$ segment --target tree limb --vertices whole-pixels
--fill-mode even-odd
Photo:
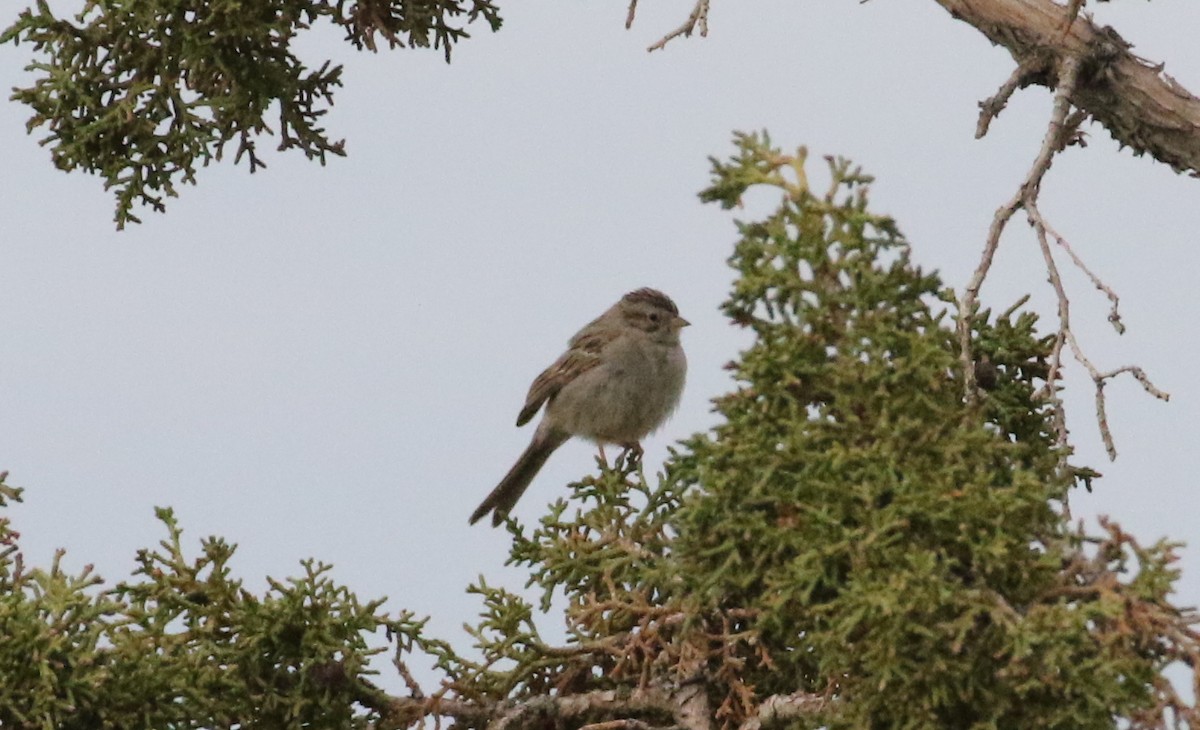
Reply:
[[[517,702],[447,699],[438,694],[428,697],[403,697],[390,695],[369,682],[360,679],[356,701],[375,711],[382,717],[375,730],[391,730],[407,727],[423,718],[450,718],[467,726],[503,730],[540,726],[539,719],[552,718],[557,721],[596,728],[679,728],[683,730],[712,730],[708,716],[696,716],[692,706],[696,688],[689,685],[674,691],[654,687],[629,691],[607,690],[565,695],[544,695]]]
[[[665,48],[667,43],[680,36],[689,37],[698,29],[701,36],[706,38],[708,31],[707,21],[709,10],[710,0],[696,0],[696,4],[686,20],[678,27],[665,35],[657,42],[649,46],[647,50],[651,52]],[[631,27],[636,11],[637,0],[631,0],[627,16],[626,28]]]
[[[740,726],[739,730],[760,730],[773,727],[787,727],[789,722],[808,716],[824,708],[828,702],[827,697],[800,692],[788,695],[774,695],[766,698],[759,706],[758,713]]]
[[[1050,0],[934,0],[957,19],[972,25],[994,43],[1007,48],[1019,66],[994,97],[984,102],[977,134],[986,133],[987,126],[1015,90],[1035,83],[1053,89],[1057,82],[1054,74],[1038,72],[1056,67],[1067,57],[1082,61],[1081,74],[1070,102],[1105,127],[1119,144],[1130,147],[1136,155],[1147,154],[1179,171],[1200,177],[1200,100],[1163,71],[1163,64],[1154,64],[1130,52],[1131,45],[1110,27],[1097,27],[1083,10],[1081,0],[1073,0],[1065,7]],[[698,28],[706,36],[710,0],[698,0],[687,20],[649,48],[656,51],[678,36],[689,36]],[[630,28],[636,14],[637,0],[630,0],[625,26]]]
[[[1103,388],[1109,379],[1126,372],[1132,374],[1150,394],[1167,401],[1170,395],[1154,386],[1141,368],[1129,365],[1102,374],[1082,350],[1071,328],[1068,297],[1051,251],[1051,238],[1067,253],[1073,262],[1111,302],[1109,320],[1119,334],[1124,331],[1118,308],[1119,297],[1088,268],[1065,239],[1049,225],[1038,207],[1040,186],[1056,155],[1073,141],[1085,114],[1070,112],[1083,76],[1084,63],[1074,56],[1067,56],[1052,67],[1036,66],[1026,58],[996,95],[983,104],[979,129],[986,130],[987,120],[999,112],[1008,96],[1033,72],[1054,76],[1056,87],[1054,107],[1043,143],[1029,173],[1013,197],[996,211],[979,264],[968,283],[961,300],[958,331],[965,382],[965,397],[970,402],[977,398],[971,343],[972,320],[978,307],[979,290],[989,271],[1003,231],[1017,210],[1024,209],[1037,237],[1050,282],[1056,294],[1059,323],[1044,391],[1054,408],[1057,436],[1065,457],[1068,434],[1064,406],[1057,387],[1064,345],[1069,347],[1075,359],[1087,369],[1095,388],[1097,422],[1109,459],[1116,459],[1116,449],[1107,420]]]
[[[1062,149],[1065,139],[1064,131],[1069,109],[1069,96],[1078,76],[1078,63],[1073,61],[1065,65],[1061,86],[1056,95],[1054,111],[1041,147],[1029,172],[1011,199],[997,210],[990,225],[980,262],[968,282],[959,306],[958,334],[965,384],[965,398],[972,402],[977,397],[971,343],[972,321],[978,307],[979,293],[993,262],[1002,234],[1013,215],[1030,201],[1035,201],[1043,178],[1048,171],[1056,154]],[[997,99],[1005,100],[1018,85],[1019,74],[1024,75],[1029,67],[1023,66],[1002,86],[1000,92],[982,105],[980,128],[987,128],[983,118],[993,108],[997,114],[1003,103],[991,103]],[[1046,382],[1053,384],[1056,378],[1057,360]],[[1056,356],[1061,348],[1061,341],[1055,348]]]
[[[1079,58],[1083,65],[1070,102],[1104,126],[1117,142],[1134,150],[1135,154],[1147,154],[1179,171],[1200,177],[1200,100],[1163,72],[1163,64],[1154,65],[1130,52],[1131,45],[1109,27],[1097,27],[1085,13],[1071,19],[1070,10],[1049,0],[935,0],[954,17],[975,27],[993,42],[1006,48],[1021,67],[1056,66],[1067,58]],[[1023,82],[1054,86],[1058,81],[1052,75],[1030,76]]]

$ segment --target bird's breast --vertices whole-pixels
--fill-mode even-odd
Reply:
[[[637,441],[658,428],[674,410],[679,400],[686,372],[686,363],[681,348],[649,347],[625,347],[606,355],[605,361],[564,386],[548,406],[547,417],[552,418],[556,426],[576,435],[601,442],[618,443]]]

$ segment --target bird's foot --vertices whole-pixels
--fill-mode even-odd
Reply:
[[[639,442],[634,441],[619,444],[624,449],[618,458],[618,461],[628,466],[632,466],[641,462],[644,451]]]

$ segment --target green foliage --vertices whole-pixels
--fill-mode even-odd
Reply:
[[[939,302],[953,299],[936,278],[914,266],[893,221],[868,212],[864,175],[841,159],[829,163],[833,186],[822,198],[811,194],[802,174],[787,180],[783,171],[802,168],[804,153],[785,159],[764,137],[739,137],[740,159],[714,164],[715,185],[701,195],[728,207],[754,184],[768,184],[783,192],[781,205],[764,220],[739,224],[740,239],[730,262],[740,274],[725,310],[733,321],[752,330],[756,339],[733,369],[739,388],[716,402],[725,421],[712,435],[693,439],[676,469],[677,479],[703,489],[677,515],[679,560],[688,590],[710,605],[748,608],[770,657],[742,677],[763,693],[835,690],[840,701],[814,723],[831,727],[1103,727],[1148,701],[1147,685],[1116,683],[1118,676],[1148,678],[1156,668],[1151,658],[1123,656],[1096,645],[1085,623],[1059,615],[1087,613],[1047,597],[1059,586],[1061,568],[1077,547],[1053,505],[1069,488],[1053,438],[1053,409],[1033,397],[1051,341],[1035,337],[1032,314],[979,324],[980,348],[1008,375],[978,409],[965,408],[954,335]],[[1051,677],[1076,697],[1046,692]],[[1122,667],[1106,677],[1095,668],[1108,663]]]
[[[227,143],[237,140],[235,162],[246,156],[252,172],[263,164],[254,145],[260,135],[273,133],[267,114],[276,109],[280,150],[295,148],[324,163],[327,154],[344,155],[343,142],[331,140],[319,122],[333,102],[333,90],[341,84],[341,66],[326,60],[313,71],[291,51],[294,39],[322,19],[340,26],[354,47],[375,50],[377,36],[393,47],[442,48],[448,62],[454,44],[468,36],[464,26],[482,17],[494,31],[502,24],[492,0],[440,0],[416,3],[403,0],[258,0],[216,0],[185,5],[167,0],[88,0],[73,22],[55,17],[45,0],[38,0],[35,8],[26,9],[0,36],[0,42],[30,42],[42,58],[26,67],[35,74],[32,86],[17,89],[12,97],[34,110],[27,128],[48,127],[49,133],[41,142],[51,147],[54,164],[65,171],[81,169],[104,177],[106,188],[116,189],[118,227],[139,220],[131,211],[138,202],[163,212],[165,196],[175,196],[177,182],[194,183],[197,166],[221,159]]]
[[[738,276],[723,310],[753,341],[730,366],[736,387],[714,401],[720,425],[683,443],[651,486],[638,463],[621,460],[580,481],[528,532],[513,520],[511,563],[526,567],[541,603],[481,580],[471,589],[484,603],[471,654],[424,634],[424,622],[406,612],[390,618],[330,581],[324,565],[305,563],[305,574],[256,598],[229,575],[233,547],[218,538],[204,541],[199,559],[186,559],[172,514],[160,512],[170,534],[157,551],[142,552],[133,579],[104,591],[91,572],[25,571],[6,522],[0,521],[0,711],[2,727],[405,727],[431,716],[453,718],[456,727],[578,727],[610,720],[638,720],[622,727],[770,727],[891,730],[919,728],[1065,730],[1190,727],[1200,718],[1163,676],[1172,663],[1200,666],[1196,613],[1168,601],[1177,572],[1173,544],[1143,545],[1108,521],[1095,536],[1071,525],[1062,508],[1077,481],[1089,486],[1096,473],[1069,465],[1046,395],[1051,338],[1037,335],[1035,316],[1015,306],[974,319],[972,350],[989,369],[985,390],[967,399],[951,308],[954,298],[935,275],[917,268],[893,220],[869,211],[866,175],[843,160],[828,160],[829,191],[813,193],[802,151],[785,155],[764,136],[739,135],[733,159],[713,162],[713,183],[701,197],[728,207],[771,205],[767,214],[740,223],[731,263]],[[389,696],[369,681],[367,635],[381,627],[389,634],[409,696]],[[425,695],[406,668],[415,655],[431,658],[445,678],[436,693]],[[566,643],[549,645],[537,621],[556,604],[565,604]],[[0,505],[21,495],[0,483]]]
[[[7,728],[69,728],[260,727],[365,728],[379,716],[356,709],[355,702],[370,690],[366,662],[377,650],[367,649],[368,634],[388,624],[377,612],[381,600],[363,604],[327,576],[329,567],[306,560],[302,578],[273,582],[265,597],[255,597],[229,576],[234,547],[216,537],[202,541],[200,557],[188,560],[182,550],[179,529],[170,510],[158,510],[170,536],[155,550],[141,551],[133,578],[105,591],[90,567],[73,576],[60,569],[58,554],[49,570],[25,570],[6,523],[0,523],[0,594],[0,726]]]
[[[1169,708],[1183,713],[1161,672],[1174,660],[1196,661],[1197,639],[1167,600],[1175,577],[1171,544],[1144,548],[1111,524],[1100,538],[1073,531],[1059,508],[1079,474],[1056,443],[1052,407],[1041,395],[1052,338],[1037,336],[1035,315],[1012,308],[994,317],[985,311],[975,323],[975,351],[995,368],[994,384],[971,406],[964,397],[955,330],[947,309],[954,298],[935,275],[916,267],[892,219],[869,212],[865,175],[844,160],[828,160],[830,188],[817,195],[809,185],[804,151],[786,156],[764,136],[738,135],[736,157],[713,163],[713,183],[700,197],[729,208],[778,194],[778,207],[761,219],[737,223],[740,239],[729,262],[739,274],[723,311],[755,339],[730,367],[738,387],[714,401],[722,424],[687,441],[654,489],[620,469],[573,485],[582,508],[570,520],[561,502],[528,538],[517,532],[511,561],[531,567],[531,583],[566,598],[569,643],[531,660],[496,640],[482,642],[490,661],[516,660],[503,674],[516,697],[532,697],[549,687],[577,692],[652,684],[666,677],[703,677],[717,718],[736,728],[768,697],[802,695],[815,701],[788,726],[812,728],[1116,728],[1125,720],[1166,728]],[[469,697],[473,678],[455,687]],[[485,590],[495,604],[511,599]]]

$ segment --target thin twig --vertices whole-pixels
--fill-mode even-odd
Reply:
[[[543,644],[539,642],[533,645],[540,654],[551,657],[566,658],[588,655],[620,655],[623,651],[622,645],[629,637],[625,635],[618,635],[599,640],[566,646],[554,646]]]
[[[1110,310],[1107,318],[1119,335],[1126,331],[1119,312],[1119,297],[1112,288],[1107,285],[1092,272],[1074,251],[1069,242],[1049,225],[1045,225],[1045,230],[1068,255],[1077,268],[1085,274],[1096,288],[1106,295],[1111,304]]]
[[[1098,377],[1103,381],[1124,373],[1130,373],[1143,387],[1148,393],[1161,400],[1166,401],[1170,401],[1170,394],[1157,388],[1149,379],[1143,369],[1137,366],[1127,365],[1112,370],[1105,373],[1101,373]]]
[[[999,243],[1001,235],[1008,222],[1021,205],[1022,191],[1018,191],[1005,205],[997,209],[989,229],[981,259],[966,287],[960,303],[957,325],[959,337],[960,355],[964,377],[965,397],[968,403],[974,403],[977,399],[976,379],[974,369],[971,342],[972,322],[978,308],[978,296],[983,283],[992,265]]]
[[[1059,324],[1051,354],[1051,360],[1045,391],[1055,411],[1055,428],[1059,445],[1066,447],[1067,435],[1064,405],[1055,384],[1059,376],[1063,345],[1068,345],[1075,360],[1085,367],[1094,383],[1097,420],[1102,439],[1110,460],[1116,458],[1117,453],[1107,418],[1104,389],[1108,380],[1124,372],[1132,374],[1150,394],[1163,400],[1169,399],[1169,395],[1155,387],[1140,367],[1127,366],[1102,374],[1082,350],[1071,328],[1069,301],[1048,241],[1053,238],[1068,254],[1075,265],[1086,274],[1095,286],[1107,295],[1112,305],[1108,319],[1119,332],[1124,332],[1118,309],[1119,299],[1113,290],[1096,277],[1075,253],[1067,241],[1046,222],[1037,205],[1038,187],[1034,186],[1023,187],[1022,205],[1035,232],[1058,303]],[[1079,63],[1074,59],[1066,59],[1061,70],[1052,119],[1042,148],[1060,150],[1070,141],[1083,117],[1076,114],[1068,118],[1069,100],[1078,77]]]
[[[1059,327],[1051,354],[1051,362],[1046,382],[1047,394],[1055,407],[1056,414],[1055,423],[1060,445],[1065,446],[1067,437],[1064,414],[1056,385],[1061,364],[1061,352],[1066,336],[1070,332],[1069,302],[1047,240],[1047,226],[1037,207],[1041,181],[1051,165],[1053,156],[1064,149],[1066,141],[1075,131],[1067,126],[1070,109],[1070,98],[1074,91],[1079,69],[1079,59],[1069,58],[1064,60],[1059,76],[1051,117],[1035,167],[1039,171],[1035,178],[1033,172],[1021,189],[1022,205],[1030,222],[1034,227],[1045,262],[1050,282],[1055,290],[1058,301]]]
[[[1035,201],[1042,179],[1050,167],[1054,156],[1061,148],[1063,131],[1070,105],[1069,101],[1078,74],[1079,62],[1075,59],[1065,59],[1061,70],[1053,111],[1048,130],[1030,171],[1013,197],[996,211],[989,230],[981,260],[967,285],[962,299],[958,324],[960,347],[960,357],[964,374],[965,396],[968,403],[975,403],[977,396],[971,348],[971,325],[977,309],[979,292],[993,262],[1002,233],[1014,214],[1029,200]]]
[[[1095,386],[1096,413],[1101,436],[1110,459],[1117,457],[1114,442],[1107,420],[1104,388],[1108,380],[1123,373],[1131,373],[1147,392],[1165,401],[1170,396],[1156,387],[1141,368],[1129,365],[1102,374],[1084,353],[1071,329],[1069,300],[1049,243],[1051,239],[1067,253],[1073,263],[1111,303],[1108,320],[1119,334],[1125,332],[1119,310],[1119,298],[1113,289],[1102,281],[1079,257],[1066,239],[1048,224],[1038,207],[1040,185],[1055,156],[1072,143],[1081,143],[1079,127],[1088,115],[1080,110],[1071,111],[1071,101],[1080,73],[1080,59],[1068,56],[1060,62],[1052,114],[1041,147],[1032,167],[1014,196],[997,210],[989,229],[981,259],[966,287],[959,308],[958,332],[966,401],[972,404],[979,397],[971,348],[972,323],[978,308],[979,291],[992,265],[1002,233],[1017,211],[1023,208],[1036,236],[1057,301],[1058,326],[1051,352],[1046,383],[1040,393],[1052,403],[1057,444],[1065,448],[1068,435],[1064,405],[1057,384],[1062,366],[1063,347],[1069,347],[1075,360],[1086,368]],[[1014,91],[1025,83],[1031,74],[1043,72],[1045,67],[1029,61],[1018,67],[994,96],[982,103],[977,136],[985,135],[989,123],[1001,110]],[[1069,507],[1064,500],[1064,513],[1069,515]],[[1064,465],[1068,450],[1062,449]]]
[[[1019,88],[1023,88],[1030,84],[1034,75],[1045,71],[1046,65],[1044,60],[1027,59],[1021,62],[993,96],[983,101],[979,102],[980,112],[975,135],[976,139],[980,139],[987,134],[990,124],[1006,106],[1013,93]]]
[[[402,646],[398,644],[393,660],[393,664],[402,678],[410,693],[410,696],[415,699],[423,699],[425,696],[419,685],[401,658],[402,652]]]
[[[1088,372],[1094,384],[1097,420],[1103,442],[1110,460],[1115,460],[1117,452],[1107,419],[1105,394],[1104,389],[1109,380],[1123,373],[1129,373],[1141,384],[1146,392],[1163,401],[1169,401],[1170,394],[1156,387],[1150,380],[1142,368],[1130,365],[1121,367],[1105,372],[1100,372],[1083,352],[1072,333],[1068,331],[1067,338],[1075,359],[1083,365]]]
[[[1033,224],[1046,267],[1049,279],[1057,298],[1059,323],[1051,353],[1049,369],[1045,386],[1047,395],[1054,408],[1054,422],[1057,444],[1065,449],[1061,452],[1061,458],[1065,459],[1068,434],[1063,404],[1057,385],[1062,362],[1062,349],[1070,334],[1072,350],[1079,354],[1074,345],[1074,339],[1070,329],[1069,301],[1049,245],[1044,222],[1035,201],[1026,201],[1025,206],[1027,215]]]
[[[680,26],[668,33],[646,49],[650,52],[664,48],[668,42],[680,36],[689,37],[698,29],[701,36],[706,38],[708,31],[708,25],[707,21],[709,10],[710,0],[697,0],[696,4],[686,20]]]
[[[1078,77],[1079,61],[1073,58],[1065,59],[1060,72],[1050,121],[1038,159],[1041,165],[1038,177],[1027,179],[1028,184],[1022,186],[1022,205],[1030,222],[1034,228],[1045,263],[1049,279],[1057,297],[1059,325],[1051,353],[1050,364],[1045,387],[1046,394],[1054,408],[1054,423],[1058,445],[1064,447],[1061,458],[1065,461],[1068,434],[1064,406],[1057,385],[1062,359],[1062,347],[1071,334],[1070,325],[1069,301],[1048,242],[1047,226],[1037,206],[1041,180],[1052,163],[1053,156],[1064,148],[1065,142],[1074,131],[1067,126],[1071,97]],[[1069,516],[1069,506],[1064,498],[1064,509]],[[1073,351],[1080,354],[1073,345]]]

